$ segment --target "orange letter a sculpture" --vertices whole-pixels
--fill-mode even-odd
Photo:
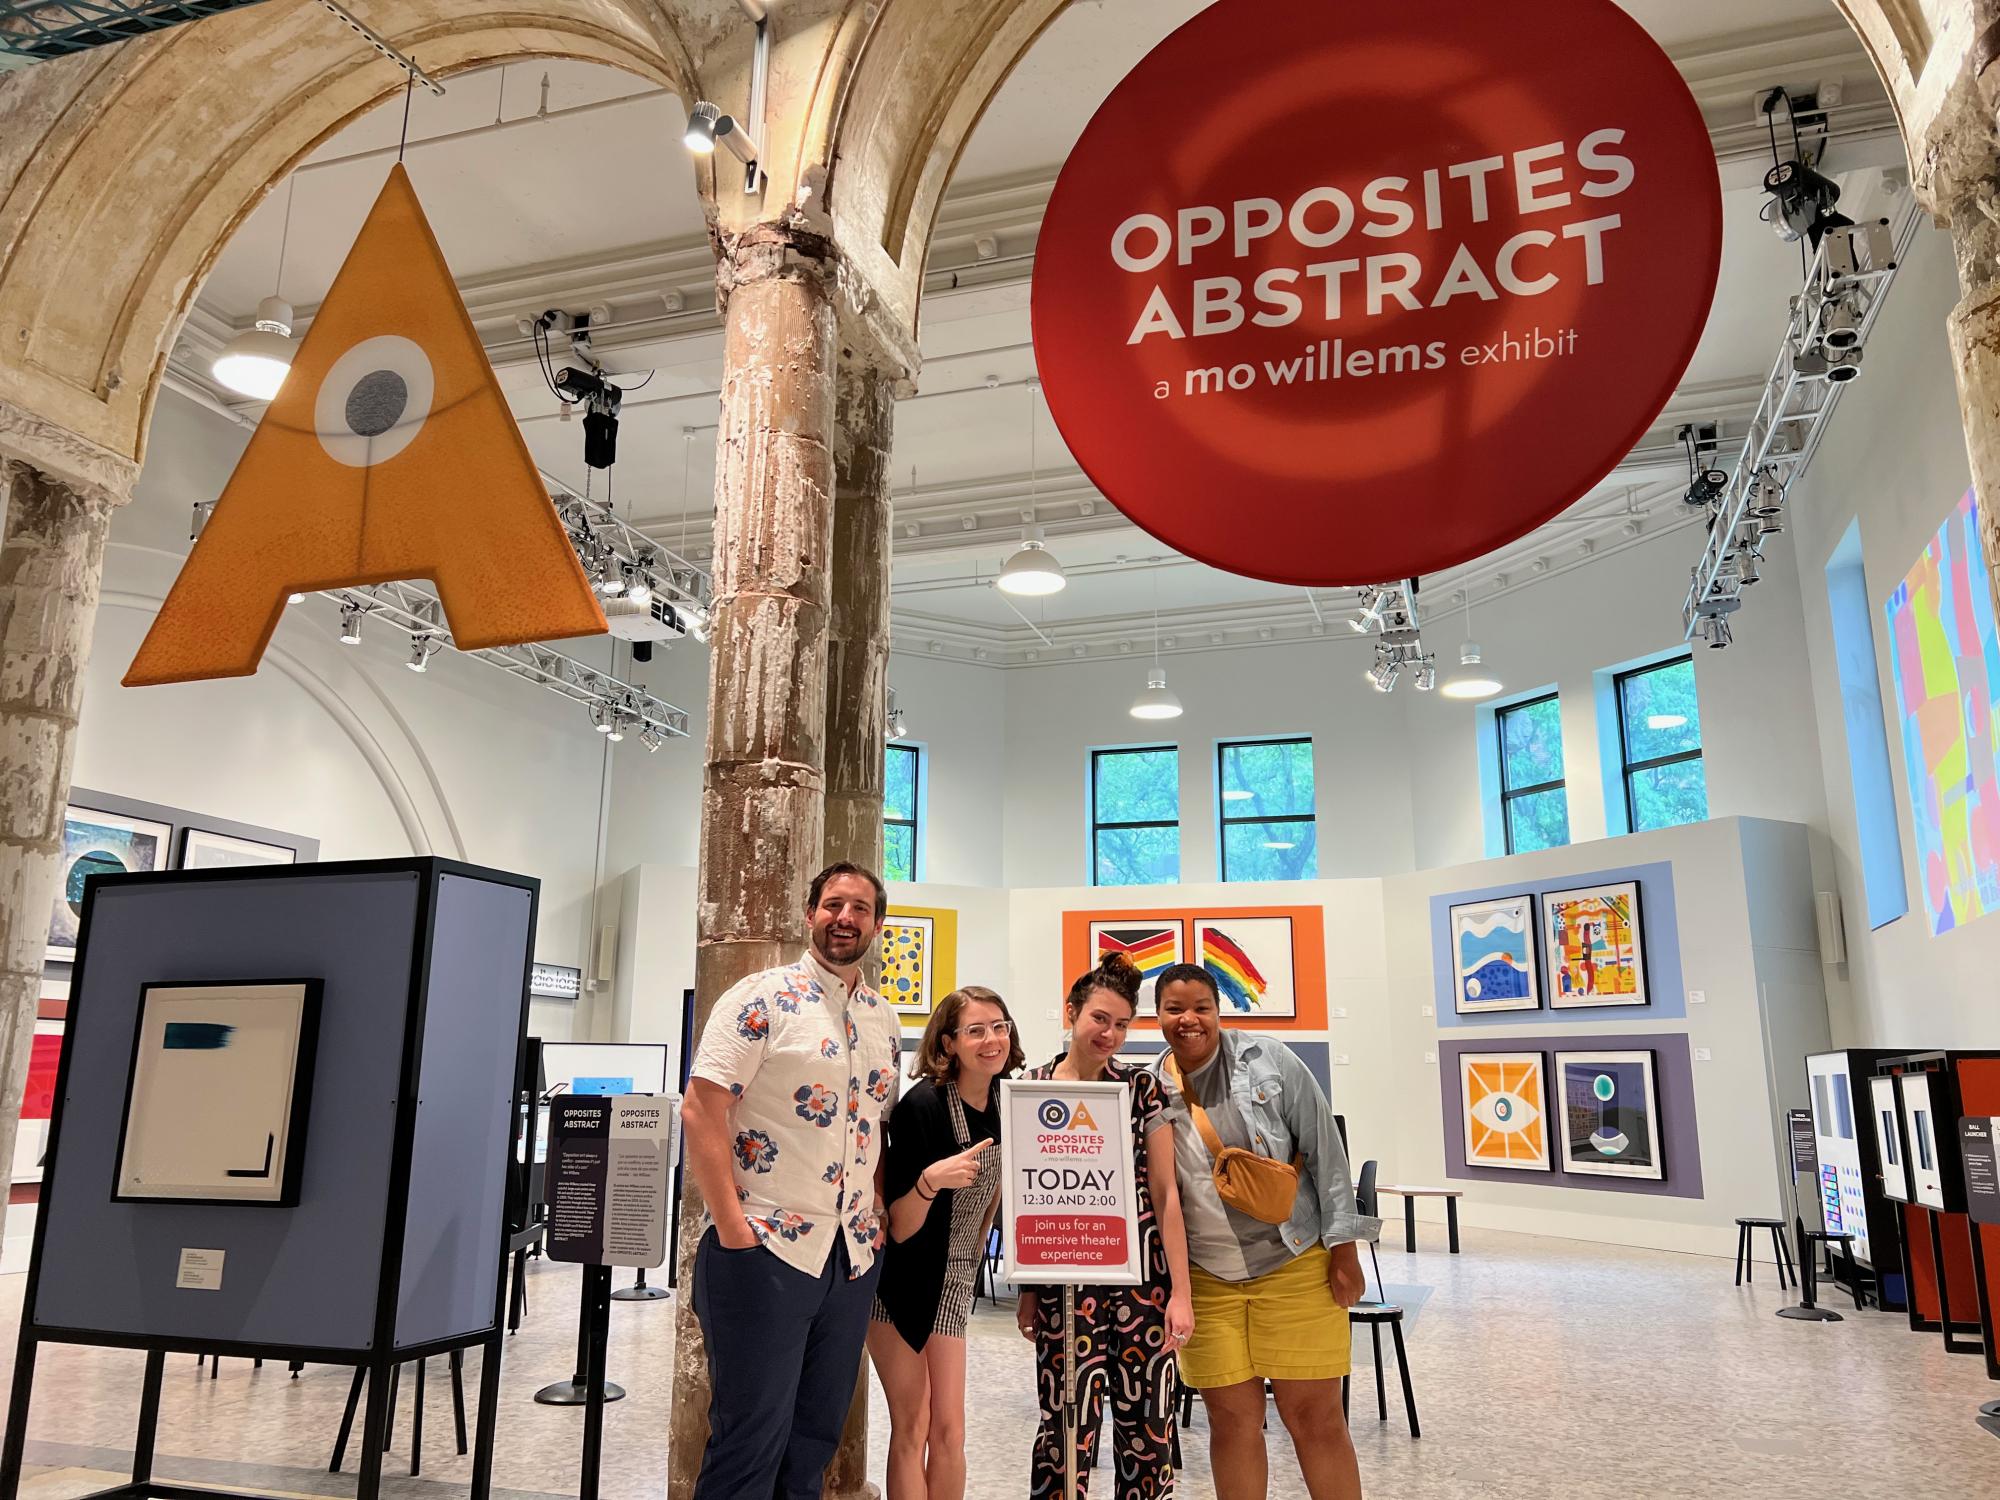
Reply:
[[[468,650],[603,633],[607,623],[510,412],[401,163],[392,172],[310,328],[278,396],[272,401],[123,681],[128,687],[254,674],[290,595],[423,577],[436,586],[455,645]]]

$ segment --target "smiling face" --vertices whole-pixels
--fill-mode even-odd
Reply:
[[[1159,987],[1158,1008],[1163,1032],[1183,1075],[1205,1065],[1213,1056],[1219,1044],[1220,1016],[1216,993],[1212,987],[1194,980],[1181,980]]]
[[[859,964],[876,936],[879,923],[874,886],[863,876],[841,875],[827,881],[817,905],[808,912],[812,946],[823,961],[833,968],[850,968]]]
[[[942,1048],[947,1058],[955,1060],[960,1079],[994,1078],[1005,1069],[1012,1051],[1011,1024],[1001,1006],[977,999],[967,1001],[960,1010],[954,1033],[942,1039]]]
[[[1071,1056],[1081,1061],[1087,1059],[1097,1068],[1114,1058],[1124,1044],[1132,1022],[1134,1011],[1132,1004],[1123,995],[1106,988],[1099,987],[1091,989],[1079,1004],[1072,1008],[1067,1018],[1072,1033]]]

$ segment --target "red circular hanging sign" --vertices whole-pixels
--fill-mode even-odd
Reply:
[[[1071,450],[1095,485],[1135,523],[1187,555],[1232,572],[1296,586],[1360,585],[1433,572],[1484,554],[1555,516],[1607,475],[1652,424],[1685,371],[1703,329],[1720,269],[1721,203],[1715,152],[1693,97],[1660,47],[1611,0],[1440,0],[1369,8],[1317,0],[1218,0],[1146,57],[1100,108],[1060,175],[1041,230],[1033,289],[1034,347],[1049,406]]]

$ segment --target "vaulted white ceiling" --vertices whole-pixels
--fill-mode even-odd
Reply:
[[[1110,654],[1147,633],[1155,601],[1173,618],[1174,649],[1204,649],[1315,634],[1350,602],[1235,577],[1183,560],[1123,520],[1082,478],[1032,390],[1027,294],[1039,214],[1064,159],[1098,105],[1130,68],[1206,0],[1075,0],[1003,87],[962,156],[933,250],[919,391],[897,411],[896,647],[1005,666]],[[566,423],[515,320],[549,307],[610,310],[599,353],[638,390],[626,399],[613,499],[639,526],[700,558],[707,543],[720,346],[714,318],[712,264],[675,96],[595,65],[536,59],[454,78],[444,98],[416,95],[407,165],[538,463],[572,487],[584,488],[581,424]],[[1477,595],[1580,565],[1687,521],[1670,430],[1682,420],[1720,420],[1739,433],[1776,354],[1800,260],[1758,218],[1769,148],[1754,100],[1773,85],[1842,87],[1825,169],[1844,184],[1843,210],[1856,217],[1902,212],[1901,154],[1886,101],[1853,35],[1827,0],[1620,0],[1673,54],[1708,115],[1726,184],[1724,272],[1711,320],[1679,395],[1634,458],[1566,515],[1494,556],[1428,584],[1434,599],[1469,584]],[[220,258],[172,361],[173,388],[253,422],[259,408],[235,404],[206,377],[211,355],[277,285],[307,318],[330,284],[388,169],[402,124],[400,99],[339,131],[258,207]],[[1031,513],[1073,577],[1066,592],[1016,611],[990,584]],[[1617,89],[1579,65],[1576,87]]]

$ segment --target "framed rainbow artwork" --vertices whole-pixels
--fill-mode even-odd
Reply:
[[[1195,961],[1216,978],[1224,1016],[1292,1017],[1297,1014],[1292,922],[1289,917],[1215,917],[1195,917]]]

